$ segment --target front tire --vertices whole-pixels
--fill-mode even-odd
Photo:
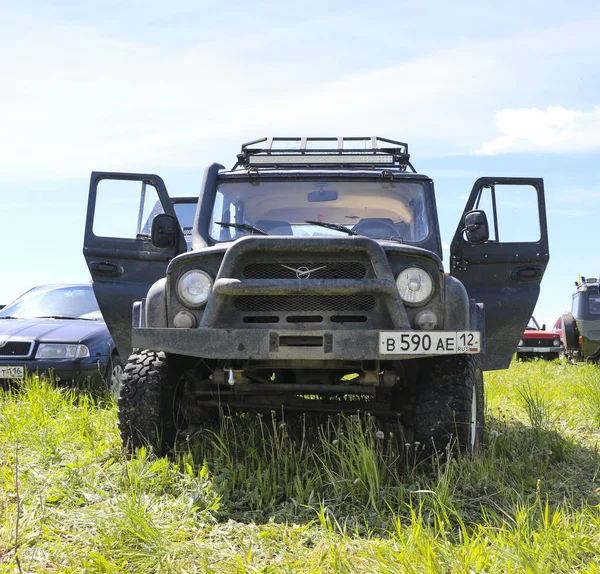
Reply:
[[[147,350],[143,350],[131,355],[124,371],[124,375],[118,401],[118,424],[124,448],[131,452],[143,446],[151,447],[160,454],[171,451],[174,447],[177,426],[175,422],[176,409],[175,400],[176,379],[169,364],[166,353]]]
[[[414,413],[413,436],[415,441],[421,443],[426,452],[436,451],[441,453],[450,445],[459,447],[462,452],[477,452],[483,440],[484,414],[484,398],[483,375],[477,357],[466,355],[458,355],[449,357],[437,357],[424,360],[418,380],[416,404]]]

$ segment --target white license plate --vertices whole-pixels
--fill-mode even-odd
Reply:
[[[379,338],[380,342],[380,355],[419,354],[446,355],[461,354],[474,354],[480,352],[481,344],[480,331],[391,331],[387,332],[380,332]]]
[[[5,378],[5,379],[22,378],[24,377],[24,367],[20,366],[0,366],[0,379]]]

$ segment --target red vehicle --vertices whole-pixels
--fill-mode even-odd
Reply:
[[[517,347],[516,353],[519,358],[528,359],[537,357],[550,360],[557,359],[564,350],[560,334],[554,331],[546,331],[546,327],[545,323],[541,328],[533,316],[529,322]]]
[[[561,341],[561,344],[564,345],[564,343],[562,340],[563,327],[562,326],[562,317],[559,317],[556,322],[551,332],[556,334],[560,337]]]

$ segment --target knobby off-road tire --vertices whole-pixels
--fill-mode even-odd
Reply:
[[[444,452],[448,445],[458,446],[462,452],[477,452],[483,440],[484,412],[484,393],[482,372],[477,357],[465,355],[458,355],[449,357],[438,357],[425,360],[421,370],[414,415],[413,432],[414,440],[420,442],[426,452]]]
[[[150,446],[161,455],[173,450],[176,435],[176,418],[175,395],[176,379],[170,370],[166,353],[147,350],[142,350],[131,355],[125,368],[118,401],[118,423],[123,445],[130,453],[142,446]]]

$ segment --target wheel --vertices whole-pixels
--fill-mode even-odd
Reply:
[[[576,321],[571,313],[567,313],[561,316],[562,322],[562,337],[565,348],[568,351],[575,351],[579,349],[579,336]]]
[[[436,357],[424,361],[419,376],[413,423],[413,439],[421,443],[426,452],[438,451],[443,452],[449,444],[453,443],[463,452],[476,452],[483,439],[484,413],[484,399],[483,376],[477,357],[465,355],[458,355],[449,357]]]
[[[109,359],[106,367],[104,379],[109,392],[116,400],[118,398],[124,374],[124,366],[122,361],[117,353],[113,353]]]
[[[172,450],[175,442],[177,425],[175,418],[178,414],[176,406],[175,388],[177,379],[173,374],[166,353],[147,350],[143,350],[131,355],[125,368],[118,401],[118,425],[124,447],[131,452],[142,446],[150,446],[161,454]]]

